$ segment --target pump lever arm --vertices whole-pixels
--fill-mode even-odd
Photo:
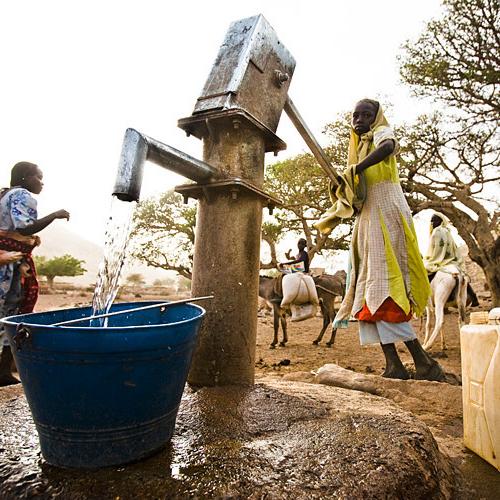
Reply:
[[[339,186],[338,176],[337,172],[331,164],[325,152],[318,143],[302,117],[298,111],[290,97],[287,97],[285,104],[284,109],[291,121],[302,137],[315,157],[318,162],[335,186]]]

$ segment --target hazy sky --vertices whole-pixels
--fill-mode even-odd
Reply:
[[[154,0],[120,1],[15,0],[0,2],[0,39],[2,76],[0,86],[0,185],[7,185],[11,166],[22,159],[40,164],[45,176],[45,189],[38,198],[40,215],[61,208],[69,209],[71,218],[68,228],[97,243],[101,243],[124,132],[129,126],[201,159],[201,142],[177,128],[177,120],[191,114],[228,27],[232,21],[260,13],[266,17],[297,62],[290,89],[290,95],[320,142],[325,143],[321,130],[338,112],[349,109],[360,97],[382,95],[394,103],[393,117],[399,121],[413,117],[421,106],[399,82],[396,57],[403,42],[418,35],[427,21],[440,14],[439,0],[400,1],[280,1],[158,1]],[[184,181],[180,178],[154,165],[146,165],[142,197],[162,192]],[[284,114],[277,133],[289,146],[278,156],[278,160],[307,150],[301,139]],[[271,154],[266,156],[266,163],[277,161]]]

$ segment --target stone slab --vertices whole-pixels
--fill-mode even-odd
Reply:
[[[126,466],[89,471],[61,469],[50,466],[41,458],[36,431],[22,390],[19,386],[0,389],[0,497],[5,500],[30,497],[76,499],[230,498],[303,499],[326,498],[355,499],[416,499],[461,498],[460,476],[440,453],[435,441],[426,425],[388,400],[358,391],[292,381],[268,381],[250,388],[228,387],[185,391],[172,441],[164,450],[148,459]]]

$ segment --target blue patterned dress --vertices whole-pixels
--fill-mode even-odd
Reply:
[[[9,231],[15,231],[31,224],[37,220],[37,202],[30,192],[23,188],[17,187],[9,190],[0,200],[0,230]],[[13,278],[15,270],[19,263],[11,263],[0,266],[0,318],[16,312],[6,310],[7,305],[5,299],[13,284]],[[0,331],[0,337],[4,346],[8,344],[6,337]]]

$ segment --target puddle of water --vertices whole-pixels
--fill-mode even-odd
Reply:
[[[121,271],[123,266],[131,229],[132,217],[136,206],[136,202],[125,202],[120,200],[114,196],[112,196],[110,215],[106,225],[104,251],[103,259],[99,267],[98,275],[92,303],[93,309],[93,315],[104,314],[108,312],[115,298],[118,291]],[[91,321],[91,326],[96,327],[102,327],[107,325],[107,318],[99,318]]]

